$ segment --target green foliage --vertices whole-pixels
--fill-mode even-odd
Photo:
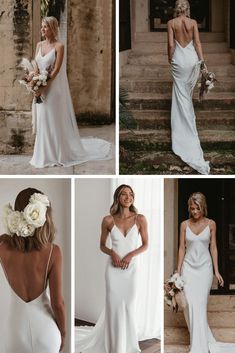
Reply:
[[[25,135],[24,137],[25,131],[21,129],[15,130],[17,129],[11,129],[11,132],[10,145],[15,148],[16,152],[22,152],[23,148],[25,144]]]
[[[120,87],[119,98],[119,116],[120,128],[126,128],[129,130],[135,129],[137,127],[137,123],[134,118],[127,105],[128,97],[128,93],[125,89]]]
[[[66,0],[41,0],[41,16],[43,17],[48,16],[52,16],[56,17],[59,22],[60,20],[60,16],[62,11],[63,13],[65,9]]]

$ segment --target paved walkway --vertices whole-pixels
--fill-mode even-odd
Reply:
[[[32,167],[29,163],[30,158],[31,160],[31,155],[0,155],[0,174],[11,175],[23,175],[27,174],[32,175],[51,175],[49,174],[56,175],[99,175],[111,175],[115,174],[115,158],[111,160],[105,161],[91,161],[83,164],[70,167],[56,167],[40,168],[40,169]],[[110,141],[115,145],[115,126],[114,124],[108,125],[96,127],[80,127],[80,134],[82,137],[93,136],[101,138]]]

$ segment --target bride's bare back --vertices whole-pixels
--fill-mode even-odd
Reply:
[[[182,47],[186,47],[194,38],[194,29],[196,22],[197,21],[192,20],[185,16],[181,16],[169,21],[172,28],[174,34],[174,38]]]
[[[182,15],[168,21],[168,51],[169,61],[171,61],[174,52],[175,46],[175,39],[184,49],[192,40],[193,42],[199,58],[199,60],[203,60],[203,56],[202,51],[197,22],[189,18],[184,15]]]
[[[52,245],[48,244],[39,251],[35,250],[27,253],[11,248],[9,242],[5,241],[1,241],[0,252],[0,259],[8,281],[12,289],[23,301],[28,302],[37,298],[45,290],[45,284],[54,265],[56,254],[57,251],[52,250]]]

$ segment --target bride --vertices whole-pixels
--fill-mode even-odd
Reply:
[[[80,327],[76,329],[76,353],[84,352],[85,353],[135,353],[140,352],[136,323],[135,307],[137,278],[137,273],[138,269],[136,259],[138,255],[147,249],[148,240],[147,225],[146,218],[142,215],[138,214],[134,204],[134,192],[130,186],[123,184],[118,187],[114,194],[114,201],[110,209],[110,215],[103,218],[100,243],[100,247],[103,252],[109,256],[105,274],[106,288],[106,300],[105,309],[94,328]],[[112,250],[106,244],[109,232],[112,244]],[[138,238],[141,237],[142,244],[138,246]]]
[[[63,350],[64,346],[66,330],[64,301],[62,293],[62,256],[59,246],[53,243],[55,235],[55,229],[53,221],[51,204],[47,196],[37,189],[27,187],[16,196],[14,210],[10,204],[6,205],[3,219],[8,232],[0,236],[0,353],[58,353]]]
[[[37,43],[35,59],[40,71],[49,71],[49,79],[46,86],[42,86],[35,92],[35,97],[41,97],[43,102],[39,104],[33,104],[33,122],[36,132],[36,136],[33,156],[30,162],[35,168],[42,168],[52,166],[71,166],[93,160],[103,160],[112,158],[112,144],[101,139],[91,137],[82,139],[80,138],[70,94],[66,71],[66,67],[64,59],[64,45],[57,40],[58,32],[58,23],[55,17],[45,17],[42,21],[41,33],[45,40]]]
[[[235,353],[235,344],[217,342],[214,337],[208,325],[207,318],[207,304],[213,279],[213,266],[214,272],[220,286],[224,285],[223,279],[219,272],[218,265],[218,255],[216,241],[216,223],[212,220],[207,218],[207,205],[205,196],[201,192],[196,192],[189,197],[188,204],[188,210],[190,215],[189,219],[181,223],[180,232],[180,244],[179,248],[177,272],[182,275],[185,282],[184,289],[187,305],[184,311],[185,317],[190,335],[190,353]]]
[[[190,19],[190,6],[188,1],[184,0],[177,0],[175,6],[175,18],[168,22],[168,58],[172,68],[173,82],[171,116],[171,123],[172,145],[173,152],[181,158],[186,163],[201,174],[209,174],[210,171],[209,162],[204,160],[203,152],[201,148],[196,125],[196,119],[193,106],[192,99],[193,90],[199,76],[200,69],[204,64],[204,62],[197,24],[195,20]]]

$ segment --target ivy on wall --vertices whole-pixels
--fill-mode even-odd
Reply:
[[[43,17],[48,16],[52,16],[56,17],[59,22],[60,20],[60,16],[62,11],[63,13],[65,9],[66,0],[41,0],[41,16]]]

